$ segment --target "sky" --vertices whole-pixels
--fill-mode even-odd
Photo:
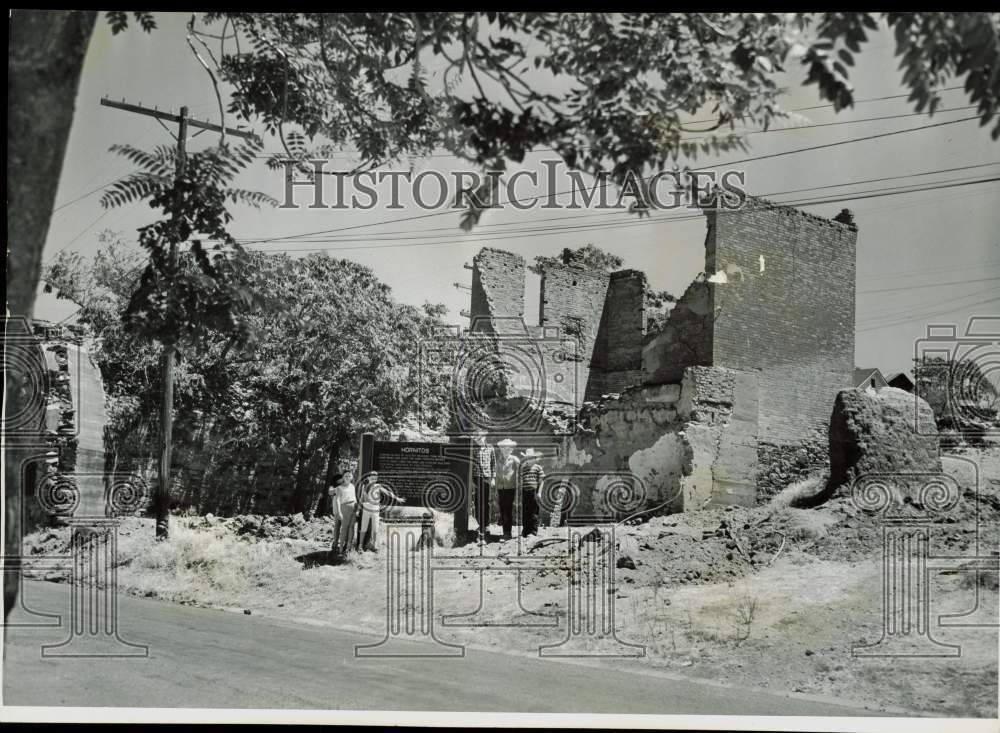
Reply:
[[[785,152],[974,116],[963,90],[945,91],[941,108],[932,118],[914,113],[904,94],[891,36],[886,30],[870,42],[851,71],[857,105],[836,115],[830,107],[800,111],[786,126],[813,125],[807,129],[776,129],[747,136],[750,150],[697,158],[698,167],[726,169],[725,162],[774,155],[742,164],[749,194],[765,196],[807,188],[809,192],[772,196],[778,202],[800,197],[855,196],[854,200],[803,206],[806,211],[829,218],[850,207],[858,227],[856,365],[880,368],[886,375],[911,368],[915,342],[925,335],[928,324],[956,324],[961,333],[970,315],[1000,315],[1000,181],[872,198],[869,194],[889,186],[950,182],[996,177],[1000,170],[1000,142],[991,142],[987,128],[970,121],[798,153]],[[239,239],[265,239],[333,229],[354,228],[321,242],[282,241],[258,245],[261,249],[288,251],[295,257],[318,249],[370,266],[401,301],[418,305],[426,301],[445,303],[452,322],[463,322],[459,312],[469,307],[469,284],[472,273],[464,267],[484,245],[521,253],[527,260],[591,243],[624,259],[625,266],[645,271],[652,287],[679,295],[704,265],[705,222],[701,217],[669,221],[674,212],[660,212],[640,222],[629,214],[586,211],[489,211],[475,231],[465,236],[458,228],[459,212],[403,221],[422,212],[406,199],[403,209],[335,210],[235,208],[230,232]],[[127,143],[144,149],[174,141],[154,119],[100,106],[101,96],[175,111],[186,104],[192,116],[218,123],[219,114],[211,81],[186,44],[184,27],[189,14],[156,13],[159,28],[150,35],[133,28],[115,37],[100,19],[88,49],[44,257],[47,262],[62,249],[94,254],[100,232],[108,228],[134,240],[135,230],[158,216],[143,202],[105,211],[98,202],[105,185],[130,172],[130,163],[108,151],[112,144]],[[792,110],[823,105],[814,86],[802,86],[803,73],[792,63],[782,82],[789,90],[782,104]],[[269,170],[262,159],[239,179],[239,186],[283,198],[283,173]],[[70,317],[76,306],[39,292],[35,317],[54,320]],[[400,169],[453,171],[459,162],[445,155],[405,162]],[[517,232],[522,228],[593,224],[584,231]],[[189,140],[191,151],[216,143],[207,131]],[[521,167],[538,170],[551,153],[531,154]],[[278,141],[264,136],[267,151],[279,151]],[[533,316],[530,291],[527,317]]]

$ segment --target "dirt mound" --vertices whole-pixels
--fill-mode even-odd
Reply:
[[[918,396],[891,387],[875,392],[858,389],[842,390],[837,396],[830,422],[829,443],[831,489],[849,483],[854,477],[869,474],[893,474],[921,472],[936,473],[941,471],[939,442],[933,412],[929,404]]]

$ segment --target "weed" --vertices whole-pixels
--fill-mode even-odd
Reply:
[[[739,644],[749,639],[757,608],[758,600],[756,596],[751,597],[749,593],[745,593],[743,598],[737,606],[736,611],[735,636],[736,643]]]

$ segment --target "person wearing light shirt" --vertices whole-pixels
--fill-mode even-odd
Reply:
[[[358,540],[360,545],[365,548],[377,551],[375,544],[379,529],[379,521],[383,498],[388,498],[400,504],[405,503],[405,499],[397,496],[384,485],[378,482],[378,473],[373,471],[367,476],[361,496],[362,510],[362,517]]]
[[[337,523],[335,534],[333,552],[338,555],[346,555],[350,547],[353,537],[357,514],[357,505],[356,490],[354,485],[344,473],[338,473],[333,478],[333,483],[328,489]]]
[[[520,460],[511,453],[516,446],[516,442],[508,438],[498,442],[497,445],[500,451],[500,460],[496,470],[495,482],[497,495],[497,499],[503,534],[503,540],[512,539],[513,513],[520,472]]]

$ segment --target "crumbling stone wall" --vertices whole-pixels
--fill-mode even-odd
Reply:
[[[600,362],[604,355],[597,356],[596,346],[602,314],[609,288],[610,278],[608,272],[589,270],[579,259],[573,259],[566,263],[552,263],[543,268],[541,282],[540,321],[543,326],[558,327],[559,333],[577,341],[582,366],[577,385],[577,404],[583,404],[595,365],[595,359]]]
[[[853,388],[841,391],[836,398],[829,429],[829,451],[831,462],[830,487],[839,487],[849,483],[855,478],[869,474],[889,476],[919,473],[936,474],[941,472],[940,448],[933,411],[926,401],[900,389],[888,387],[876,392]]]
[[[765,503],[772,497],[791,484],[813,476],[828,474],[830,463],[828,449],[828,437],[826,428],[819,428],[803,435],[796,444],[785,443],[779,444],[761,441],[758,446],[757,503]]]
[[[714,304],[714,291],[711,284],[700,280],[690,284],[675,305],[661,331],[647,335],[642,353],[642,365],[645,381],[652,384],[679,382],[686,368],[693,366],[707,366],[712,364],[715,313]]]
[[[659,332],[646,333],[645,276],[632,270],[608,274],[589,270],[578,260],[547,266],[542,277],[541,322],[579,340],[580,352],[573,389],[577,404],[583,403],[582,430],[567,446],[563,463],[600,477],[637,468],[652,481],[654,498],[668,511],[717,503],[755,504],[757,480],[771,488],[817,467],[796,448],[814,451],[816,429],[825,429],[838,392],[852,385],[854,358],[854,321],[857,229],[848,215],[829,220],[760,199],[750,199],[740,211],[707,211],[706,270],[686,289]],[[472,315],[523,316],[524,259],[498,250],[483,250],[476,259]],[[565,364],[555,366],[562,349],[541,347],[548,379],[561,370],[565,394]],[[581,496],[581,509],[599,510],[603,478]]]
[[[562,462],[549,471],[569,477],[581,492],[575,514],[586,516],[607,516],[615,501],[606,495],[617,475],[626,474],[637,478],[645,493],[636,509],[653,515],[725,504],[754,505],[756,493],[755,483],[757,414],[756,374],[711,367],[694,367],[687,369],[680,383],[634,387],[616,396],[588,405],[581,415],[580,428],[567,442]]]

